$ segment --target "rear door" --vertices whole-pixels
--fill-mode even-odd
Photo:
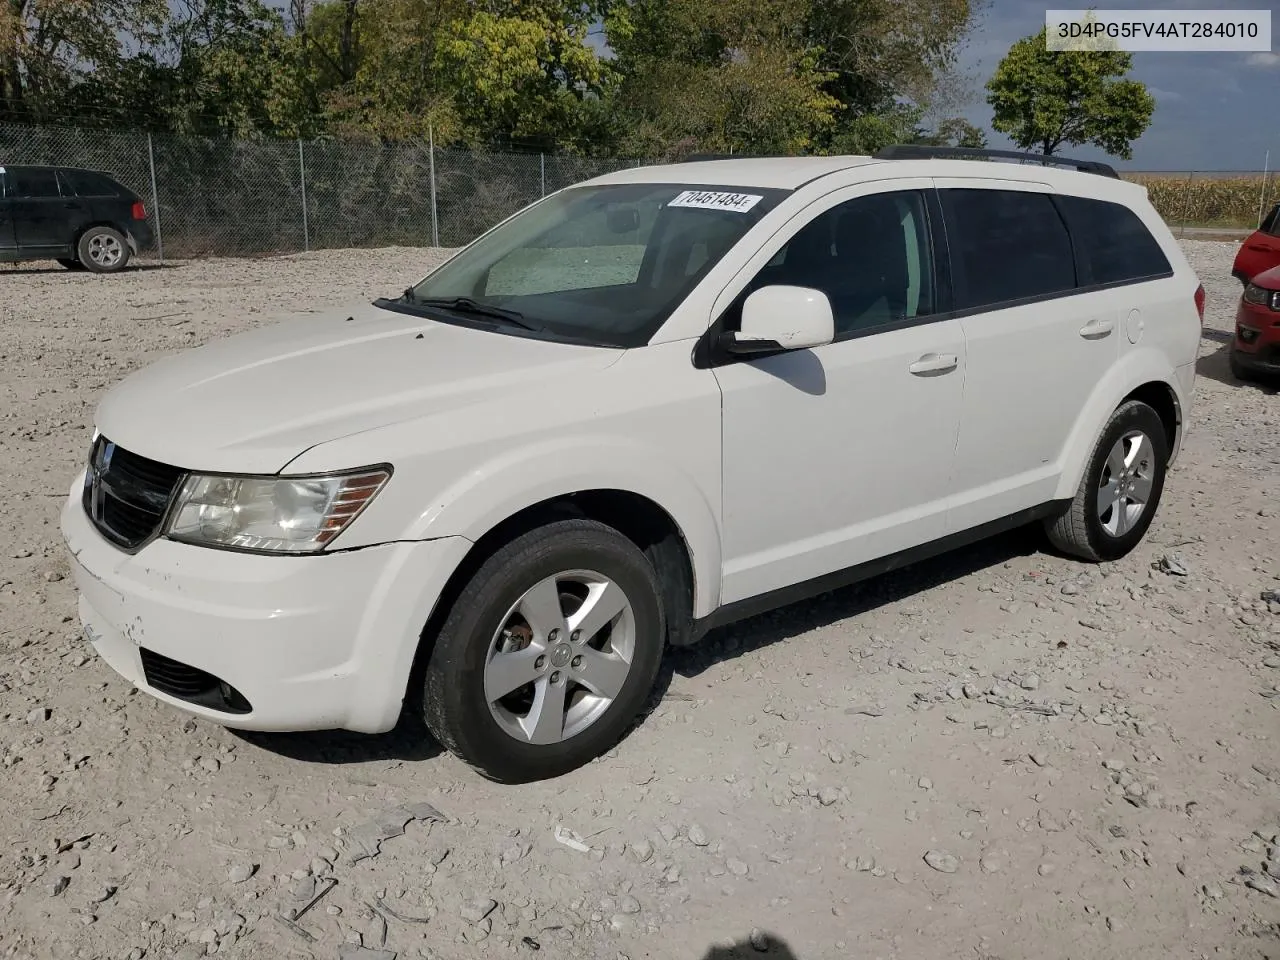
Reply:
[[[1118,357],[1119,322],[1115,303],[1107,299],[1077,296],[1076,266],[1071,237],[1048,186],[1039,183],[990,180],[938,179],[955,286],[955,305],[962,320],[967,352],[967,366],[954,470],[956,495],[947,523],[951,531],[963,530],[1040,505],[1054,496],[1068,434],[1096,384]]]
[[[12,202],[17,245],[25,253],[45,253],[59,255],[69,251],[73,235],[68,224],[68,215],[55,169],[47,167],[9,167],[8,172],[8,194]]]
[[[96,219],[92,199],[94,192],[85,188],[89,185],[85,175],[75,170],[59,169],[57,173],[62,201],[64,222],[70,238],[75,238]]]
[[[6,193],[7,174],[4,167],[0,167],[0,258],[8,257],[13,255],[16,247],[16,243],[11,203]]]

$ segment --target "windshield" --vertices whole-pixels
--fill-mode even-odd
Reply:
[[[574,187],[533,205],[455,256],[396,300],[380,300],[377,305],[513,334],[623,347],[643,346],[692,289],[738,240],[788,192],[784,190],[645,183]]]

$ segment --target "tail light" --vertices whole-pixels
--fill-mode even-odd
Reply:
[[[132,206],[131,215],[133,219],[138,221],[145,220],[147,215],[144,204],[140,201],[135,201]]]
[[[1204,287],[1200,284],[1195,292],[1194,297],[1195,304],[1200,320],[1202,327],[1204,322],[1204,318],[1206,301],[1206,295]]]

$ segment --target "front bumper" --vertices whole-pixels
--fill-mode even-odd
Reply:
[[[398,721],[419,636],[447,580],[471,544],[462,538],[397,543],[315,556],[260,556],[155,540],[134,555],[123,553],[98,535],[80,503],[81,476],[61,514],[61,528],[71,554],[85,634],[108,665],[141,690],[169,704],[228,727],[267,731],[341,729],[374,734],[391,729]],[[216,691],[195,697],[181,687],[204,674],[234,689],[230,701]]]
[[[1231,345],[1233,361],[1241,367],[1261,372],[1280,373],[1280,313],[1265,306],[1241,302],[1236,317],[1235,336]]]

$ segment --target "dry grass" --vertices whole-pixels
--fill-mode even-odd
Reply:
[[[1145,185],[1154,206],[1168,223],[1207,226],[1256,227],[1261,213],[1280,200],[1280,178],[1273,173],[1265,177],[1261,173],[1236,175],[1186,174],[1172,173],[1146,174],[1124,174],[1125,179]]]

